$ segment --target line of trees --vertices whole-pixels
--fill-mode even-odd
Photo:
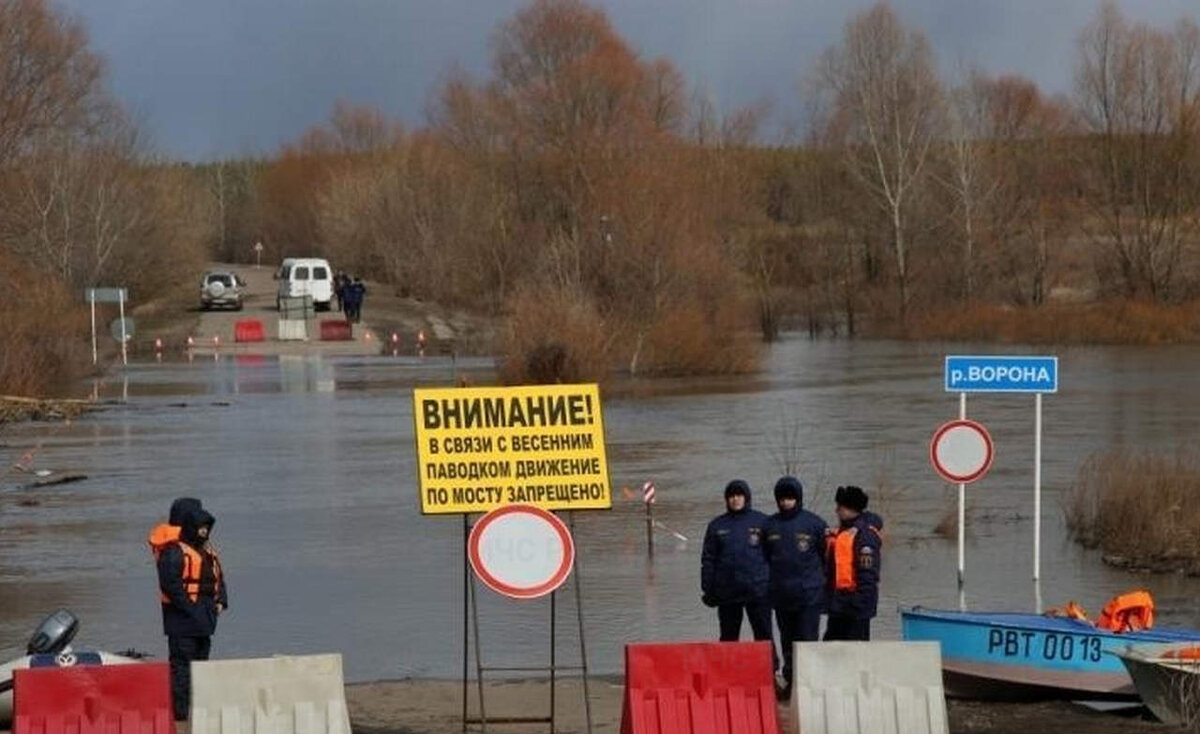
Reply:
[[[87,325],[80,312],[83,288],[99,285],[123,285],[139,300],[146,301],[170,292],[184,276],[190,281],[207,256],[209,217],[198,179],[177,166],[164,164],[151,157],[139,131],[104,90],[103,60],[89,49],[87,35],[79,24],[54,11],[45,0],[0,0],[0,314],[0,341],[5,355],[0,360],[0,393],[37,393],[51,388],[76,372]]]
[[[722,114],[668,59],[643,57],[621,38],[603,12],[581,0],[533,0],[494,31],[491,67],[482,79],[453,69],[433,92],[427,121],[407,127],[375,110],[339,102],[328,119],[269,158],[174,166],[153,157],[102,87],[102,65],[78,26],[51,13],[43,0],[0,1],[0,253],[6,272],[28,268],[30,278],[51,274],[65,290],[118,279],[151,298],[206,257],[249,261],[255,241],[264,243],[267,258],[308,252],[328,255],[337,265],[390,283],[402,294],[497,315],[509,379],[596,379],[615,366],[646,374],[740,371],[754,367],[757,342],[797,327],[820,333],[945,336],[930,325],[954,321],[973,337],[1029,337],[1028,325],[1054,322],[1053,338],[1072,338],[1063,303],[1119,305],[1113,324],[1135,312],[1154,325],[1200,296],[1200,30],[1192,17],[1162,29],[1131,21],[1106,4],[1078,36],[1072,93],[1048,97],[1030,79],[966,69],[944,76],[928,39],[883,2],[849,18],[840,37],[800,77],[807,116],[803,138],[782,147],[759,142],[766,104]],[[1084,338],[1104,338],[1104,322]],[[1126,323],[1120,338],[1139,337]]]
[[[1074,89],[1069,95],[1047,96],[1029,79],[966,68],[945,79],[927,39],[883,2],[849,19],[841,36],[802,77],[807,119],[805,138],[790,146],[757,143],[765,105],[720,115],[668,60],[642,58],[616,33],[603,12],[579,0],[534,0],[494,33],[491,72],[481,80],[456,71],[435,91],[427,125],[410,131],[372,110],[339,103],[330,119],[251,172],[255,216],[241,219],[262,233],[238,235],[242,247],[260,236],[275,248],[315,247],[353,269],[380,274],[407,294],[500,314],[514,379],[547,362],[575,377],[622,365],[637,373],[742,370],[755,363],[748,325],[768,340],[795,326],[819,333],[929,335],[928,326],[946,314],[1035,324],[1040,310],[1063,303],[1136,302],[1166,309],[1197,298],[1200,279],[1200,30],[1190,17],[1164,29],[1131,22],[1107,4],[1078,35]],[[1094,328],[1081,338],[1107,338]]]

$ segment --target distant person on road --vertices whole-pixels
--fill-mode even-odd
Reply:
[[[882,532],[883,520],[877,515],[866,511],[869,496],[860,488],[855,486],[838,487],[835,499],[839,528],[828,535],[826,551],[830,594],[828,606],[829,614],[825,640],[870,640],[870,620],[876,615],[881,568]]]
[[[782,701],[790,696],[793,668],[793,644],[797,641],[818,641],[820,632],[820,619],[826,597],[825,546],[828,527],[824,520],[803,508],[803,486],[796,477],[784,476],[777,481],[774,491],[778,512],[770,517],[766,526],[765,549],[770,571],[770,597],[780,635],[785,686],[777,692]]]
[[[344,312],[344,307],[345,288],[348,282],[348,279],[344,271],[339,270],[335,275],[333,281],[333,290],[338,312]]]
[[[360,277],[355,276],[352,281],[347,287],[348,294],[353,305],[353,311],[349,318],[355,323],[359,323],[361,319],[361,311],[367,290]]]
[[[352,279],[346,275],[342,288],[342,300],[346,321],[353,323],[355,319],[355,312],[356,304],[355,297],[356,295]]]
[[[724,493],[726,512],[712,520],[707,527],[702,549],[701,574],[702,601],[707,607],[717,607],[721,641],[737,641],[740,637],[743,613],[748,618],[754,639],[772,642],[772,657],[776,660],[773,642],[768,586],[769,571],[764,546],[767,517],[762,513],[751,509],[751,490],[743,480],[733,480],[727,484]]]
[[[190,665],[193,660],[208,660],[218,616],[229,607],[224,576],[218,554],[209,539],[216,519],[201,507],[199,501],[189,498],[182,498],[172,505],[172,520],[177,520],[179,531],[175,539],[169,540],[167,531],[156,541],[152,533],[152,547],[156,560],[164,632],[168,639],[168,646],[173,706],[176,720],[186,720],[189,712],[191,689]]]

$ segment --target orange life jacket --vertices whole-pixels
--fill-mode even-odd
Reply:
[[[1148,591],[1138,590],[1116,596],[1105,605],[1095,627],[1119,633],[1151,629],[1154,621],[1154,602]]]
[[[854,592],[857,588],[856,567],[854,555],[854,542],[858,531],[856,527],[840,528],[828,541],[828,557],[833,559],[833,572],[834,590],[840,592]]]
[[[147,541],[156,562],[160,556],[162,552],[167,546],[180,540],[181,529],[180,526],[173,525],[166,523],[160,523],[151,530],[148,536]]]
[[[197,602],[201,594],[202,574],[204,555],[185,543],[180,542],[181,527],[163,523],[152,529],[147,540],[156,561],[167,547],[177,543],[183,554],[182,576],[185,590],[190,601]],[[221,567],[217,554],[210,550],[207,554],[213,566],[213,581],[211,589],[206,590],[208,596],[215,596],[220,587]],[[169,598],[160,588],[160,601],[165,604],[171,603]]]

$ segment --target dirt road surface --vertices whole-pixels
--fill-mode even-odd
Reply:
[[[461,684],[457,681],[412,679],[348,685],[346,689],[348,706],[355,734],[456,734],[461,731]],[[1125,734],[1132,732],[1155,732],[1169,734],[1180,730],[1146,720],[1143,716],[1124,716],[1098,713],[1068,702],[1019,703],[1011,704],[947,700],[950,733],[954,734],[1062,734],[1066,733]],[[489,680],[485,685],[485,705],[489,718],[544,716],[549,713],[549,691],[547,681],[523,680]],[[589,682],[593,734],[615,734],[620,731],[623,685],[617,677],[595,677]],[[556,704],[557,732],[587,734],[580,679],[568,678],[559,681]],[[495,725],[487,727],[508,734],[532,734],[549,730],[545,724]],[[780,734],[795,734],[794,718],[786,705],[779,706]],[[478,717],[478,692],[473,680],[469,689],[469,717]]]
[[[274,268],[266,266],[257,269],[252,266],[214,266],[214,269],[231,269],[246,281],[242,311],[223,309],[202,311],[193,335],[195,342],[193,350],[196,354],[210,354],[215,350],[271,355],[288,354],[369,355],[380,353],[381,348],[378,336],[367,322],[353,325],[353,339],[349,341],[320,341],[321,321],[344,321],[344,316],[335,310],[318,313],[308,322],[308,341],[281,341],[277,339],[279,313],[276,307],[277,282],[273,279]],[[235,341],[235,323],[246,318],[262,322],[267,341],[240,344]]]

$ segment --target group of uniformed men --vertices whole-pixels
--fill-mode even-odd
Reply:
[[[782,683],[776,691],[784,701],[791,692],[793,642],[819,640],[821,614],[828,614],[824,640],[870,640],[870,621],[876,614],[881,558],[883,520],[867,509],[868,495],[857,486],[838,487],[835,498],[838,527],[830,528],[819,516],[803,508],[803,487],[799,479],[789,476],[780,478],[773,489],[778,511],[770,517],[751,508],[751,489],[742,479],[729,482],[724,491],[726,511],[709,523],[703,544],[701,584],[703,604],[717,608],[721,641],[738,641],[744,614],[749,621],[755,640],[772,641],[772,654],[779,668],[773,644],[772,610],[778,625],[783,653]]]

